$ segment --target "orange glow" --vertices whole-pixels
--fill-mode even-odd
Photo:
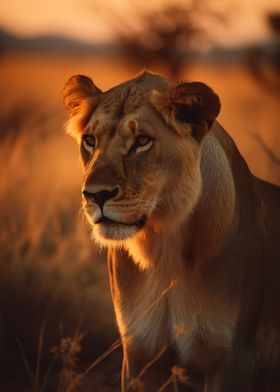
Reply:
[[[60,0],[59,2],[52,0],[42,3],[35,0],[24,0],[24,9],[22,0],[14,0],[11,2],[0,2],[0,25],[4,28],[21,35],[34,35],[47,33],[65,35],[74,38],[89,41],[107,41],[113,38],[113,29],[108,20],[103,20],[97,12],[93,1],[78,2],[77,0]],[[228,45],[245,43],[264,39],[269,35],[262,17],[264,13],[270,10],[280,9],[279,0],[254,0],[249,2],[245,2],[241,0],[214,0],[210,3],[217,9],[227,11],[232,17],[232,22],[221,34],[217,33],[222,44]],[[119,11],[118,14],[122,16],[129,16],[130,9],[134,9],[129,0],[121,0],[116,3],[112,0],[105,0],[101,3],[107,4],[109,9],[117,6]],[[155,8],[160,7],[163,2],[162,0],[152,0],[148,3]]]

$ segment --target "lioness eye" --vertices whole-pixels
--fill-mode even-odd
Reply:
[[[82,140],[83,145],[86,150],[90,152],[95,148],[96,142],[95,136],[91,135],[83,135]]]
[[[139,135],[136,139],[133,147],[135,152],[137,153],[142,152],[149,150],[153,143],[153,140],[149,137],[145,135]]]
[[[136,139],[135,143],[135,147],[144,146],[148,144],[151,140],[152,139],[147,136],[143,135],[139,135]]]

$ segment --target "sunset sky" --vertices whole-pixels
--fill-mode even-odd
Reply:
[[[0,27],[6,29],[11,32],[27,36],[41,34],[55,34],[64,35],[88,41],[109,41],[113,36],[113,29],[109,22],[104,21],[96,11],[98,4],[107,4],[108,7],[118,7],[120,14],[129,17],[129,11],[132,1],[126,0],[50,0],[46,1],[30,0],[11,0],[0,2]],[[229,27],[221,34],[220,42],[225,45],[233,45],[262,40],[268,37],[268,33],[263,16],[267,11],[276,10],[280,11],[280,0],[212,0],[208,3],[220,10],[231,10],[232,17],[232,21]],[[147,5],[151,4],[155,7],[159,7],[165,0],[148,0]]]

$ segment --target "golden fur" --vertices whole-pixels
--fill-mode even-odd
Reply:
[[[85,76],[74,76],[67,82],[63,94],[65,105],[70,117],[66,130],[79,141],[84,168],[83,197],[84,210],[92,226],[94,239],[109,250],[108,262],[112,296],[124,351],[122,390],[134,390],[157,391],[168,378],[172,367],[179,366],[189,371],[189,381],[197,372],[204,381],[204,391],[210,392],[251,391],[256,383],[264,382],[272,388],[279,385],[280,341],[279,337],[280,317],[276,307],[276,299],[279,294],[279,247],[275,232],[280,223],[279,210],[280,192],[278,188],[255,179],[250,173],[232,140],[215,120],[220,110],[220,103],[216,94],[205,84],[196,82],[173,85],[157,75],[143,73],[135,78],[103,93]],[[256,356],[258,372],[254,374]]]

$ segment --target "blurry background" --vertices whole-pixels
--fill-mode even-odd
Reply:
[[[104,90],[133,76],[144,67],[163,74],[173,80],[198,80],[209,84],[221,97],[222,109],[219,120],[234,139],[254,174],[273,183],[280,184],[280,8],[277,0],[254,0],[246,2],[240,0],[192,1],[152,0],[148,2],[123,0],[116,2],[108,0],[67,0],[40,2],[33,0],[14,0],[0,3],[0,90],[1,94],[0,117],[0,365],[0,391],[118,391],[120,368],[120,351],[115,350],[97,365],[93,362],[118,338],[108,288],[105,254],[99,252],[90,238],[90,230],[79,212],[81,171],[78,160],[78,149],[74,141],[64,135],[63,126],[66,119],[61,100],[61,91],[65,82],[72,74],[81,73],[92,77],[97,86]]]

